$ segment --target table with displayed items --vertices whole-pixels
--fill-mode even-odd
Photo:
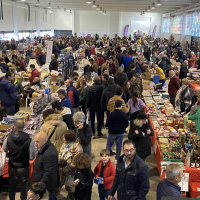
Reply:
[[[189,83],[190,87],[194,90],[196,90],[194,89],[200,86],[199,83]]]

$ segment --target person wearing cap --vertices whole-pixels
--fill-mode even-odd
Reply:
[[[95,120],[95,114],[97,114],[97,124],[98,136],[100,137],[102,136],[101,129],[101,121],[102,123],[101,114],[101,99],[102,93],[104,89],[104,87],[100,82],[99,76],[95,76],[93,80],[94,84],[93,85],[89,87],[87,95],[86,104],[86,110],[88,113],[90,109],[91,126],[93,131],[93,135],[95,135],[95,128],[94,124]]]
[[[42,50],[40,55],[39,56],[39,60],[40,66],[43,66],[46,62],[46,57],[45,52],[46,51]]]
[[[147,156],[148,157],[151,153],[151,145],[150,136],[154,136],[154,132],[150,124],[147,116],[142,112],[141,112],[137,114],[136,119],[131,122],[131,127],[129,131],[128,138],[128,139],[132,140],[135,143],[137,155],[145,161]]]

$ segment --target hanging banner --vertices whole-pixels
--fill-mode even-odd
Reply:
[[[53,46],[53,41],[47,41],[47,52],[46,59],[46,63],[50,63],[51,62],[51,58]]]
[[[157,30],[157,25],[156,25],[153,30],[152,36],[153,40],[155,38],[156,28]]]
[[[129,26],[130,25],[126,25],[124,29],[124,33],[123,36],[127,37]]]
[[[0,20],[3,20],[3,9],[2,0],[1,0],[0,9]]]
[[[30,5],[28,5],[28,21],[31,21],[30,14]]]
[[[107,34],[104,34],[103,37],[107,37]]]

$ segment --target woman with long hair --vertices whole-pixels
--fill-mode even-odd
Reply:
[[[91,86],[93,84],[93,80],[90,72],[88,72],[84,74],[84,78],[86,82],[87,86]]]
[[[145,104],[139,97],[138,91],[132,91],[131,93],[132,97],[129,99],[127,104],[128,104],[130,109],[129,112],[130,116],[130,120],[132,120],[136,119],[137,114],[142,111],[143,107],[144,109],[146,105]]]
[[[131,83],[131,82],[127,80],[128,81],[125,81],[122,88],[124,92],[125,98],[125,103],[129,102],[128,101],[131,97],[130,89]]]

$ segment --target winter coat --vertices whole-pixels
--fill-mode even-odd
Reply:
[[[94,61],[92,65],[92,67],[94,71],[94,72],[98,73],[98,64]]]
[[[117,73],[114,77],[114,79],[115,83],[119,85],[121,87],[122,87],[125,81],[129,79],[128,78],[127,76],[123,71],[121,74]]]
[[[72,145],[68,148],[66,148],[67,146],[64,142],[62,145],[59,154],[58,161],[59,165],[62,169],[62,173],[60,173],[60,184],[65,184],[65,181],[68,176],[71,175],[75,174],[76,170],[75,165],[74,167],[73,161],[74,157],[78,155],[78,154],[83,152],[83,150],[80,144],[78,138],[77,140],[69,144]]]
[[[63,121],[63,117],[61,115],[57,114],[51,114],[44,119],[44,123],[41,128],[40,131],[44,131],[48,136],[49,137],[53,131],[56,125],[57,127],[53,135],[51,138],[52,145],[53,143],[59,153],[59,151],[63,142],[63,132],[67,130],[68,130],[66,123]]]
[[[73,124],[73,120],[71,115],[71,111],[70,108],[64,107],[63,106],[63,111],[60,113],[63,118],[63,120],[66,124],[69,130],[70,129],[71,131]]]
[[[79,76],[77,81],[76,88],[77,89],[79,96],[82,90],[82,87],[80,85],[80,81],[81,83],[84,79],[80,76]]]
[[[86,104],[86,109],[91,109],[95,111],[100,111],[101,109],[101,99],[102,93],[104,89],[103,85],[98,82],[95,83],[91,86],[89,87],[87,95]]]
[[[108,102],[110,98],[111,98],[116,94],[116,90],[118,86],[114,83],[112,84],[107,86],[105,90],[103,92],[101,98],[101,109],[104,111],[108,110],[107,109]]]
[[[130,112],[129,111],[129,107],[126,107],[126,105],[124,101],[120,96],[116,95],[115,95],[108,101],[107,110],[110,112],[112,112],[116,109],[115,102],[118,100],[122,101],[122,111],[126,113]]]
[[[109,160],[107,164],[104,169],[103,174],[103,179],[104,183],[103,186],[105,190],[109,190],[113,187],[112,186],[114,179],[116,171],[114,164],[112,163],[110,159]],[[103,164],[102,160],[101,159],[95,168],[94,171],[94,177],[96,178],[100,177],[101,172],[101,168]]]
[[[31,77],[29,77],[30,83],[30,85],[32,85],[34,78],[39,77],[39,73],[37,69],[34,69],[31,73]]]
[[[80,97],[80,101],[81,105],[84,105],[85,107],[87,97],[87,93],[89,88],[87,85],[81,92]]]
[[[195,125],[196,129],[198,132],[198,136],[200,136],[200,106],[198,106],[198,109],[196,113],[192,115],[191,116],[189,112],[188,117],[188,119],[191,120],[195,120]]]
[[[84,123],[84,125],[82,129],[76,129],[77,138],[79,139],[79,143],[80,143],[83,149],[83,152],[90,156],[91,158],[91,140],[93,132],[91,128],[88,124]]]
[[[75,190],[74,194],[75,200],[91,200],[91,193],[93,184],[93,180],[94,176],[92,171],[91,168],[81,169],[78,168],[76,171],[75,177],[74,180],[79,179],[79,181],[80,181]]]
[[[163,71],[165,75],[166,72],[166,61],[161,61],[161,64],[160,62],[159,66]]]
[[[124,68],[127,68],[128,66],[128,62],[133,59],[132,56],[128,55],[126,55],[123,59]]]
[[[124,55],[121,53],[120,53],[116,55],[116,58],[118,61],[120,67],[123,63]]]
[[[125,98],[125,102],[126,104],[131,97],[131,94],[129,90],[125,91],[126,90],[122,90],[124,91]]]
[[[117,199],[120,200],[143,200],[147,199],[145,198],[147,194],[149,191],[149,170],[147,165],[136,153],[133,159],[132,163],[126,168],[125,167],[124,155],[120,156],[116,167],[116,173],[112,187],[109,193],[109,195],[114,196],[114,195],[117,190]]]
[[[154,132],[149,122],[148,122],[141,127],[140,128],[137,124],[137,119],[133,121],[133,125],[131,127],[129,131],[128,138],[128,139],[132,140],[135,144],[137,155],[141,157],[141,158],[145,158],[151,154],[151,141],[149,136],[153,136],[154,134]],[[149,134],[147,134],[147,130],[150,129],[151,131],[151,133]],[[139,132],[139,134],[137,134],[136,135],[135,130],[138,130]]]
[[[58,167],[58,154],[54,145],[48,140],[44,146],[39,149],[34,165],[33,176],[33,182],[41,182],[45,184],[47,188],[48,191],[52,191],[53,192],[57,187],[57,179],[58,173],[57,175]]]
[[[23,97],[22,96],[17,94],[16,88],[15,88],[14,84],[13,84],[7,80],[5,79],[3,79],[0,83],[0,93],[1,105],[5,107],[12,107],[14,104],[15,106],[16,100],[18,100]]]
[[[180,73],[179,75],[179,79],[183,80],[181,79],[186,78],[187,78],[187,73],[189,73],[189,71],[186,65],[185,64],[181,64]]]
[[[57,71],[58,71],[58,62],[56,58],[55,58],[51,60],[49,67],[50,73],[52,70]]]
[[[39,60],[40,66],[44,65],[46,62],[46,55],[44,54],[45,55],[41,54],[39,57]]]
[[[170,57],[166,57],[166,69],[167,71],[171,70],[171,62],[169,58]]]
[[[67,95],[66,97],[64,97],[61,101],[61,103],[62,107],[66,107],[70,108],[71,112],[71,116],[73,116],[73,110],[71,102],[69,98],[68,97]]]
[[[169,84],[168,85],[168,90],[169,96],[174,96],[175,97],[177,92],[180,87],[179,80],[177,76],[175,74],[170,80]]]
[[[9,66],[5,63],[0,63],[0,67],[2,67],[6,72],[9,71]],[[3,73],[4,73],[4,72],[3,71]]]
[[[69,98],[71,102],[73,108],[75,108],[79,107],[80,103],[79,102],[79,95],[77,89],[73,86],[72,85],[68,87],[66,91],[67,91],[67,95]]]

